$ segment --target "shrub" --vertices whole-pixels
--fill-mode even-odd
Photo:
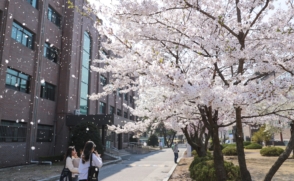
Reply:
[[[195,156],[193,161],[192,162],[189,167],[190,175],[191,178],[195,178],[197,176],[195,175],[196,173],[194,169],[196,165],[200,163],[205,161],[212,160],[213,158],[210,152],[206,152],[209,153],[207,156],[203,157],[198,157],[198,155]]]
[[[261,149],[262,147],[260,144],[256,143],[252,143],[249,145],[244,147],[247,149]]]
[[[214,166],[214,161],[212,160],[202,160],[197,164],[195,165],[191,168],[190,173],[191,178],[196,180],[199,181],[213,181],[217,180],[217,179]],[[224,164],[226,172],[227,180],[232,180],[237,181],[241,180],[240,171],[239,167],[238,166],[234,166],[233,163],[224,161]]]
[[[197,156],[198,156],[198,155],[196,151],[197,150],[193,150],[191,153],[194,157]]]
[[[225,147],[222,151],[223,154],[227,156],[230,156],[237,155],[237,151],[236,147],[232,147],[228,146],[229,147]]]
[[[244,141],[243,143],[244,147],[245,147],[251,144],[251,142],[249,141]]]
[[[100,131],[98,127],[97,126],[93,124],[88,122],[84,122],[79,124],[74,127],[71,133],[71,137],[70,140],[69,145],[75,146],[75,148],[79,156],[80,156],[80,151],[83,150],[85,143],[90,140],[94,142],[96,144],[96,148],[98,152],[98,153],[103,155],[103,149],[100,137],[99,131]]]
[[[208,149],[209,151],[213,151],[214,148],[214,144],[212,143]],[[221,144],[220,147],[221,145],[221,150],[225,147]]]
[[[266,148],[263,148],[260,150],[260,154],[263,156],[278,156],[282,153],[283,153],[284,150],[282,148],[276,147],[264,147]]]
[[[148,143],[146,143],[150,146],[154,146],[152,147],[157,146],[158,146],[158,137],[154,134],[152,135],[148,138]]]
[[[227,147],[236,147],[236,144],[223,144],[222,143],[223,149]]]

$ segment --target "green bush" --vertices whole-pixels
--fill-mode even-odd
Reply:
[[[38,161],[39,160],[40,161],[48,161],[55,162],[59,162],[63,160],[65,156],[64,154],[60,154],[60,155],[49,156],[45,156],[39,157]]]
[[[213,181],[217,180],[217,179],[214,166],[214,161],[212,160],[201,160],[198,164],[194,165],[190,170],[190,175],[192,179],[199,181]],[[241,179],[239,166],[234,166],[233,163],[224,161],[224,164],[226,172],[227,180],[240,181]]]
[[[244,147],[247,149],[261,149],[262,147],[260,144],[256,143],[252,143],[249,145]]]
[[[194,157],[198,155],[196,151],[197,150],[193,150],[191,153]]]
[[[236,147],[232,147],[228,146],[229,147],[225,147],[222,151],[223,154],[227,156],[232,156],[237,155],[237,151]]]
[[[103,148],[100,137],[99,128],[95,125],[91,123],[87,122],[85,122],[77,125],[72,129],[69,145],[71,146],[75,146],[75,148],[79,156],[80,156],[80,151],[83,150],[85,143],[90,140],[94,142],[96,144],[96,148],[99,154],[103,155]]]
[[[260,151],[260,154],[263,156],[278,156],[285,151],[281,148],[277,147],[264,147],[266,148],[262,148]]]
[[[214,148],[214,144],[212,143],[208,149],[209,151],[213,151]],[[225,147],[221,144],[220,147],[221,145],[221,150]]]
[[[245,147],[251,144],[251,142],[249,141],[244,141],[243,143],[244,147]]]
[[[223,144],[222,143],[223,149],[227,147],[236,147],[236,144]]]
[[[152,147],[157,146],[158,146],[159,142],[158,144],[158,137],[154,134],[152,135],[148,138],[148,143],[147,141],[148,146],[154,146]]]
[[[212,160],[213,158],[210,152],[207,152],[207,156],[203,157],[198,157],[197,153],[195,157],[194,155],[194,160],[192,162],[189,167],[190,175],[191,178],[195,178],[196,176],[195,174],[197,173],[194,171],[194,167],[198,164],[205,161]]]

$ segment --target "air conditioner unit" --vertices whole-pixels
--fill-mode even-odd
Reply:
[[[76,109],[75,111],[74,109],[74,115],[80,115],[80,109]]]

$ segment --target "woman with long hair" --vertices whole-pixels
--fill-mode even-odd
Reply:
[[[77,158],[77,153],[74,146],[69,146],[67,150],[66,157],[66,163],[65,168],[68,168],[72,173],[72,181],[78,181],[78,167],[75,167],[73,164],[73,159],[76,158]]]
[[[87,141],[84,147],[83,153],[80,160],[79,167],[79,181],[87,181],[88,175],[88,170],[90,166],[90,157],[92,154],[92,166],[95,166],[101,168],[103,164],[99,154],[98,153],[95,149],[96,146],[93,141]]]

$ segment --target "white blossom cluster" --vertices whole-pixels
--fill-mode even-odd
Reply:
[[[279,120],[283,122],[279,126],[286,124],[294,119],[293,113],[294,57],[294,0],[285,0],[283,6],[279,6],[277,1],[269,0],[241,0],[237,5],[235,1],[189,0],[136,0],[132,1],[122,0],[106,5],[98,0],[89,0],[95,7],[97,11],[97,16],[103,18],[103,25],[97,27],[101,33],[112,40],[112,44],[107,44],[118,56],[95,61],[107,65],[103,67],[91,66],[92,70],[99,72],[110,72],[114,81],[104,87],[104,92],[90,95],[90,99],[96,99],[107,95],[120,88],[122,92],[137,91],[136,106],[134,110],[130,108],[132,114],[147,119],[134,123],[128,123],[122,128],[111,127],[118,132],[142,132],[154,120],[163,121],[172,128],[177,129],[185,126],[192,122],[197,124],[200,119],[198,105],[204,105],[218,111],[218,125],[235,122],[236,118],[235,109],[238,107],[242,108],[242,121],[261,124],[271,121]]]

